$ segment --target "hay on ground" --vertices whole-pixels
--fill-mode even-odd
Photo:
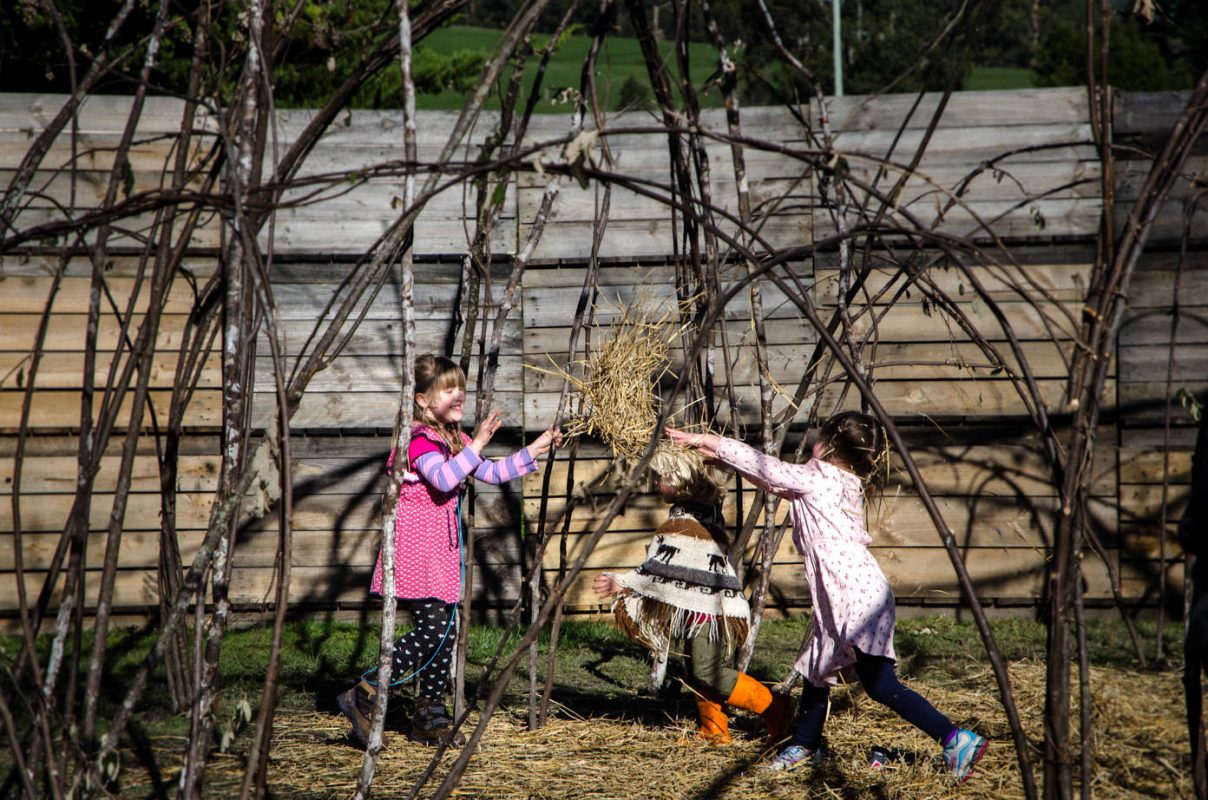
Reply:
[[[755,800],[815,798],[1009,798],[1022,796],[1014,749],[988,668],[947,679],[912,681],[914,687],[957,722],[977,729],[991,738],[990,750],[968,783],[958,787],[940,770],[937,745],[857,690],[836,689],[826,733],[829,756],[820,769],[772,775],[757,768],[765,753],[758,721],[744,714],[731,716],[736,741],[720,748],[692,739],[696,714],[687,694],[672,702],[629,697],[617,712],[585,719],[572,708],[559,707],[545,729],[527,732],[522,696],[495,716],[454,797],[529,800],[533,798],[589,798],[605,800],[709,798]],[[1092,668],[1096,746],[1095,797],[1104,799],[1192,796],[1178,672],[1136,672],[1113,668]],[[347,722],[336,713],[281,711],[277,716],[270,762],[269,789],[278,798],[351,797],[364,754],[349,743]],[[433,752],[389,731],[373,792],[376,797],[405,797]],[[1010,668],[1013,685],[1032,748],[1037,780],[1041,780],[1041,752],[1045,670],[1043,664],[1017,661]],[[222,797],[237,787],[243,760],[223,755],[213,762],[207,778],[207,796]],[[898,756],[887,770],[873,772],[867,765],[867,752],[874,744]],[[180,750],[179,738],[155,744],[169,748],[160,758],[161,767]],[[151,794],[150,788],[127,785],[130,797]],[[448,753],[436,777],[442,776],[454,756]],[[162,783],[173,786],[174,775],[166,768]],[[634,708],[643,709],[644,721],[635,720]]]

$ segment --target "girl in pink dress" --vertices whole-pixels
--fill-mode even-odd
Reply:
[[[462,548],[459,505],[469,477],[498,485],[536,470],[536,460],[562,441],[560,432],[552,426],[526,447],[499,461],[485,460],[480,454],[500,426],[500,412],[492,410],[469,437],[462,431],[466,378],[460,366],[445,357],[426,355],[416,358],[414,422],[395,519],[395,570],[393,591],[401,606],[410,613],[414,627],[394,644],[392,674],[395,685],[418,677],[418,695],[409,738],[431,746],[448,739],[453,725],[445,705],[452,645],[456,640],[455,610],[462,593]],[[354,737],[364,745],[368,740],[369,720],[377,685],[368,671],[359,683],[336,698],[338,707],[352,723]],[[380,553],[370,586],[373,594],[383,593],[382,562]],[[459,734],[447,743],[461,746],[465,741]]]
[[[888,581],[867,546],[872,542],[864,519],[864,485],[883,469],[889,455],[884,432],[876,419],[857,412],[843,412],[823,422],[810,460],[803,464],[787,463],[730,438],[667,429],[668,437],[732,467],[768,491],[789,500],[794,544],[801,555],[813,606],[813,624],[795,668],[806,679],[791,742],[768,765],[771,769],[785,770],[820,761],[821,734],[829,703],[829,689],[843,678],[857,677],[871,698],[887,706],[942,744],[947,769],[962,783],[986,750],[985,738],[954,725],[921,696],[898,682],[893,641],[896,603]]]

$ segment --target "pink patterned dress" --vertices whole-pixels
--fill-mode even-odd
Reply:
[[[408,466],[400,492],[395,519],[395,596],[400,599],[437,599],[447,603],[459,602],[461,594],[461,540],[458,502],[465,489],[465,479],[471,475],[487,483],[500,484],[522,476],[537,469],[528,449],[524,448],[499,461],[485,460],[466,446],[455,457],[436,431],[423,425],[413,427],[408,454]],[[370,591],[381,595],[383,586],[382,558],[379,552]],[[464,443],[472,440],[462,433]],[[393,465],[393,451],[388,464]]]
[[[794,542],[801,556],[813,606],[812,627],[794,668],[815,686],[836,685],[840,674],[855,664],[855,648],[866,654],[896,659],[893,643],[895,619],[895,599],[884,573],[867,547],[872,541],[865,524],[863,485],[857,476],[833,464],[815,458],[803,464],[786,463],[733,439],[723,439],[717,448],[718,458],[774,494],[789,500]]]

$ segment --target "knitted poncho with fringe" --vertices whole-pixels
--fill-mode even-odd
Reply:
[[[632,639],[658,653],[666,653],[671,638],[688,638],[705,630],[712,641],[721,637],[736,644],[745,640],[749,625],[749,606],[727,553],[725,528],[718,508],[695,503],[672,505],[667,521],[660,525],[648,547],[647,559],[633,571],[613,576],[624,589],[614,601],[613,611],[618,623]]]

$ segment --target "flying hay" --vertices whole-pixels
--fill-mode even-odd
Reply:
[[[568,382],[579,402],[579,412],[563,426],[567,437],[588,434],[598,437],[623,460],[636,460],[641,457],[654,432],[663,403],[657,388],[665,377],[675,377],[670,368],[670,348],[681,332],[676,322],[677,310],[672,308],[659,315],[643,302],[623,306],[618,300],[621,315],[612,324],[595,326],[596,340],[603,343],[590,350],[584,359],[571,363],[568,369],[541,370],[561,377]],[[659,450],[671,447],[668,443],[662,443]]]

